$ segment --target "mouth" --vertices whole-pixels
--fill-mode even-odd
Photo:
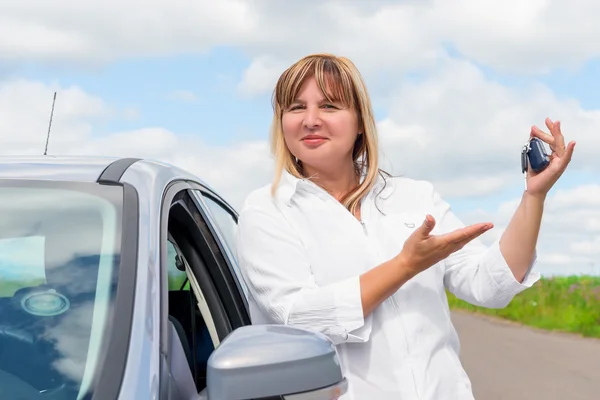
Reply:
[[[309,135],[302,138],[303,142],[309,145],[315,145],[320,144],[324,142],[329,139],[324,137],[316,135]]]

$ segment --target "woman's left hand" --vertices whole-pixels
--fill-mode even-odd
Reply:
[[[527,175],[527,193],[533,196],[545,198],[547,194],[566,169],[571,160],[575,145],[575,141],[571,141],[565,147],[565,140],[560,128],[560,121],[553,122],[547,117],[545,122],[550,134],[544,132],[536,126],[531,127],[530,137],[536,137],[549,145],[552,152],[550,156],[550,163],[544,170],[539,173],[535,173],[531,168],[528,168]]]

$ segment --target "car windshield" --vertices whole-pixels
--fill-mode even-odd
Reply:
[[[74,400],[89,397],[97,377],[101,361],[106,352],[106,337],[112,326],[112,306],[115,295],[120,254],[122,199],[122,188],[117,186],[101,186],[97,184],[13,183],[1,181],[0,189],[0,398]]]

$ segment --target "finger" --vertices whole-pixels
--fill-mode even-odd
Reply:
[[[562,157],[564,154],[566,149],[565,146],[564,137],[561,131],[560,125],[560,121],[553,122],[548,118],[546,118],[546,125],[554,139],[554,146],[552,146],[552,150],[556,152],[557,156]]]
[[[441,236],[451,244],[457,244],[470,241],[484,233],[493,227],[493,223],[480,223],[472,225],[459,229]]]
[[[490,226],[486,229],[480,230],[467,237],[466,237],[462,240],[454,244],[459,249],[463,247],[470,242],[479,237],[489,230],[493,226]]]
[[[572,157],[576,143],[575,141],[570,141],[565,151],[565,153],[561,160],[564,160],[565,166],[569,164],[572,158]]]
[[[429,214],[427,214],[423,223],[419,229],[421,236],[425,237],[429,236],[429,235],[435,226],[435,219]]]
[[[549,145],[552,150],[554,151],[553,147],[555,143],[555,138],[550,134],[544,132],[535,125],[531,127],[530,137],[536,137],[538,138]]]

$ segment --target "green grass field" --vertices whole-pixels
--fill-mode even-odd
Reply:
[[[474,306],[459,299],[448,292],[448,298],[451,309],[460,309],[499,317],[538,328],[580,334],[587,337],[595,337],[600,338],[600,277],[582,276],[571,276],[567,277],[560,277],[542,278],[532,287],[517,295],[505,309],[487,309]]]

